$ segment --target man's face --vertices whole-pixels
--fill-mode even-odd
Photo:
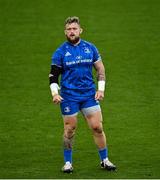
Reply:
[[[67,38],[68,41],[74,44],[75,44],[79,41],[80,37],[80,32],[81,34],[82,30],[79,25],[80,24],[74,23],[70,23],[72,24],[66,24],[65,29],[65,34]]]

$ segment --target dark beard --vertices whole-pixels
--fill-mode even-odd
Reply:
[[[71,40],[71,39],[67,37],[67,39],[70,43],[75,44],[80,40],[80,37],[77,37],[73,40]]]

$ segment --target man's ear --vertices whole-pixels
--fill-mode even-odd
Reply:
[[[80,28],[80,34],[84,31],[82,30],[84,29]]]
[[[66,30],[64,30],[64,34],[66,35]]]

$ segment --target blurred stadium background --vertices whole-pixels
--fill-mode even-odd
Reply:
[[[147,179],[160,178],[160,140],[160,67],[160,0],[74,0],[0,0],[0,178],[57,178],[70,179],[79,178],[104,179],[110,178]],[[62,147],[62,141],[63,123],[58,106],[53,106],[48,83],[48,74],[50,69],[51,57],[53,52],[65,39],[63,32],[63,28],[65,18],[74,15],[79,16],[84,30],[82,38],[96,44],[102,56],[106,69],[108,81],[105,100],[101,103],[104,117],[104,127],[108,139],[110,159],[117,165],[118,169],[117,173],[111,173],[101,170],[99,166],[99,158],[91,134],[82,116],[79,115],[78,127],[74,147],[74,173],[70,175],[63,174],[60,170],[63,164]]]

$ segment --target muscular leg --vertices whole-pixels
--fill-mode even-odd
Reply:
[[[71,149],[72,147],[73,139],[75,132],[77,121],[77,117],[75,116],[65,116],[63,117],[64,121],[64,133],[63,137],[64,147],[66,149]]]
[[[96,111],[98,112],[92,112],[94,113],[85,116],[86,119],[89,126],[92,130],[95,143],[99,149],[103,149],[106,148],[106,138],[105,134],[103,130],[102,120],[102,116],[101,111]]]
[[[63,137],[64,153],[64,158],[65,162],[69,161],[72,162],[72,149],[73,139],[75,132],[77,121],[77,117],[75,116],[65,116],[63,117],[64,121],[64,132]]]
[[[101,111],[95,111],[97,112],[93,112],[88,115],[85,116],[87,121],[90,128],[92,129],[95,142],[99,150],[99,153],[101,161],[101,167],[110,171],[112,170],[116,170],[116,166],[109,161],[108,158],[108,148],[106,146],[106,138],[105,134],[103,130],[102,121],[102,116]]]

